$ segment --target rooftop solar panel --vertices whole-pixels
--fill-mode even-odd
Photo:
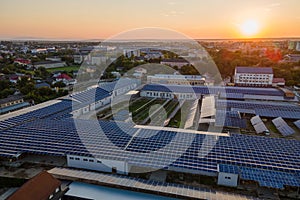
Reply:
[[[267,131],[268,131],[268,130],[264,123],[262,121],[258,123],[253,126],[257,134],[258,133],[259,135],[259,133],[263,133]]]
[[[111,82],[103,82],[99,83],[99,86],[100,88],[109,92],[111,92],[115,90],[129,86],[133,86],[130,88],[133,89],[139,85],[140,85],[140,81],[136,80],[138,79],[121,78],[119,80]]]
[[[273,119],[272,122],[276,127],[279,132],[284,136],[288,136],[295,133],[295,131],[280,117]]]
[[[216,108],[219,109],[228,109],[245,113],[254,114],[266,117],[279,117],[291,119],[299,119],[300,113],[300,107],[294,104],[281,103],[275,102],[251,102],[231,100],[222,100],[220,99],[216,101]]]
[[[72,98],[72,100],[76,101],[83,105],[85,105],[93,103],[103,99],[110,96],[111,95],[110,92],[107,91],[101,88],[97,87],[98,88],[94,88],[90,89],[80,92],[70,95]]]
[[[298,120],[293,123],[300,129],[300,120]]]
[[[71,101],[65,100],[62,101],[49,106],[32,111],[27,113],[10,118],[3,121],[0,121],[0,130],[3,130],[11,127],[20,124],[37,119],[40,119],[52,116],[53,115],[60,113],[67,110],[68,113],[70,111],[67,109],[70,109],[72,104]]]
[[[217,126],[221,126],[234,127],[245,128],[246,126],[246,120],[241,118],[240,113],[236,111],[229,111],[221,110],[217,110],[216,113],[215,125]]]
[[[107,121],[92,121],[72,119],[69,112],[72,105],[71,101],[63,101],[51,106],[24,114],[0,123],[0,156],[13,157],[20,153],[27,153],[47,155],[63,156],[67,154],[87,156],[118,160],[123,160],[133,165],[160,168],[190,169],[198,171],[217,172],[218,164],[237,165],[252,168],[281,171],[291,173],[299,171],[300,155],[300,141],[289,140],[232,134],[230,137],[169,131],[165,130],[161,131],[134,128],[130,123]],[[298,111],[298,107],[285,105],[283,110],[278,110],[276,105],[268,103],[248,103],[233,101],[216,101],[220,108],[217,115],[225,118],[225,125],[232,126],[242,126],[243,121],[237,111],[223,109],[224,105],[229,104],[231,108],[254,109],[266,109],[290,113],[292,109]],[[106,91],[96,90],[85,93],[80,93],[77,101],[87,101],[95,93],[99,94],[98,99],[104,98],[100,94],[109,95]],[[269,177],[265,182],[269,184]],[[288,184],[298,184],[289,182]],[[151,152],[160,152],[156,154]]]
[[[225,97],[228,93],[228,96],[235,97],[234,95],[232,96],[231,94],[236,94],[237,98],[241,98],[243,93],[244,96],[245,94],[252,95],[258,95],[279,96],[284,96],[284,93],[280,90],[273,88],[257,88],[235,87],[221,87],[216,86],[212,87],[208,86],[195,86],[173,85],[168,85],[150,84],[146,84],[142,89],[142,90],[147,91],[156,91],[184,93],[208,94],[219,94],[219,93]]]
[[[239,174],[239,170],[238,166],[233,165],[219,164],[218,166],[219,172],[223,172],[235,174]]]
[[[295,173],[285,172],[270,170],[253,168],[245,167],[239,167],[240,171],[241,178],[245,180],[254,180],[258,182],[260,186],[282,189],[283,189],[285,185],[299,187],[300,183],[297,179],[295,175]]]

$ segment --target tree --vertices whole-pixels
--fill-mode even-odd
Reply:
[[[20,92],[25,95],[29,93],[30,93],[30,92],[35,90],[34,84],[33,83],[29,83],[19,88]]]
[[[13,94],[15,92],[13,90],[6,88],[7,89],[0,90],[0,98],[4,98],[8,97],[8,96]]]
[[[34,83],[32,80],[27,77],[23,76],[25,77],[21,77],[20,80],[17,81],[17,86],[16,84],[17,89],[19,89],[22,94],[26,95],[32,91],[34,91],[35,90]]]
[[[7,80],[0,80],[0,91],[1,91],[5,89],[9,89],[10,87],[10,82]]]
[[[61,81],[58,82],[57,81],[54,85],[53,83],[53,87],[56,87],[61,88],[66,87],[66,84]]]
[[[45,79],[49,77],[50,75],[50,74],[45,67],[39,67],[39,68],[35,70],[35,73],[34,71],[35,76],[40,77],[43,79]]]

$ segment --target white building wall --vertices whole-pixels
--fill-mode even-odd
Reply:
[[[57,68],[66,66],[66,63],[65,62],[62,62],[58,63],[45,64],[33,65],[37,68],[44,67],[47,69],[52,68]]]
[[[82,109],[82,113],[85,114],[89,112],[90,111],[89,106],[90,105],[86,106],[82,108],[80,109]]]
[[[101,63],[105,63],[107,59],[107,57],[103,56],[99,56],[95,57],[91,57],[91,64],[94,65],[100,65]]]
[[[95,109],[97,109],[101,107],[110,103],[111,101],[111,97],[107,97],[95,103]]]
[[[300,42],[297,42],[296,45],[295,51],[296,49],[296,51],[300,51]]]
[[[228,186],[233,187],[237,187],[238,181],[238,174],[234,174],[230,173],[219,172],[218,177],[218,185]]]
[[[78,168],[83,169],[95,170],[96,171],[107,172],[111,173],[113,168],[115,168],[116,169],[118,174],[123,174],[127,175],[128,173],[128,166],[127,162],[123,161],[110,160],[104,159],[99,159],[88,157],[79,156],[71,155],[67,155],[67,166],[70,167]]]
[[[234,79],[234,83],[238,85],[258,86],[265,86],[272,85],[273,79],[273,74],[253,74],[239,73],[235,73]]]
[[[158,98],[175,99],[175,98],[181,100],[192,100],[197,99],[197,98],[196,94],[192,93],[175,93],[175,94],[171,92],[167,92],[151,91],[141,91],[140,94],[140,96],[145,97]]]

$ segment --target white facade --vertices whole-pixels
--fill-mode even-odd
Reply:
[[[133,57],[131,56],[138,57],[140,56],[140,52],[142,52],[138,49],[134,50],[130,49],[124,49],[123,51],[123,55],[128,58]]]
[[[105,56],[92,56],[91,59],[91,64],[94,65],[100,65],[102,63],[106,63],[106,62],[108,58]]]
[[[183,85],[204,85],[205,81],[205,78],[199,75],[185,75],[167,74],[156,74],[153,76],[147,76],[147,84],[164,84]]]
[[[107,97],[96,102],[94,102],[90,104],[80,108],[81,109],[75,110],[71,113],[73,114],[75,118],[76,117],[80,116],[80,115],[89,113],[91,111],[97,110],[99,108],[109,104],[111,101],[111,96]]]
[[[50,61],[48,62],[43,62],[45,63],[40,62],[42,63],[33,64],[35,68],[36,66],[36,68],[45,67],[46,69],[53,68],[57,68],[66,66],[66,63],[65,62],[55,61]]]
[[[256,71],[250,72],[238,72],[236,68],[234,78],[234,83],[239,86],[262,86],[260,87],[267,86],[271,86],[273,82],[273,73],[268,73],[254,72]]]
[[[228,173],[223,172],[219,172],[218,175],[218,180],[217,184],[220,185],[232,187],[237,187],[238,183],[238,174]]]
[[[137,85],[138,84],[134,83],[130,85],[129,85],[116,89],[113,90],[113,97],[121,95],[126,93],[130,91],[131,90],[135,89],[137,86]]]
[[[144,97],[159,98],[173,99],[186,100],[193,100],[198,98],[195,93],[176,93],[170,92],[152,91],[141,91],[140,94],[140,96]]]
[[[71,155],[67,155],[67,166],[76,168],[93,170],[98,171],[111,173],[115,173],[127,175],[128,173],[128,163],[124,161],[111,160],[103,159],[97,159],[92,157],[88,157]]]

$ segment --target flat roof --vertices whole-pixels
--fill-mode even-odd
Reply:
[[[270,67],[236,67],[236,73],[247,73],[262,74],[273,74],[273,69]]]

